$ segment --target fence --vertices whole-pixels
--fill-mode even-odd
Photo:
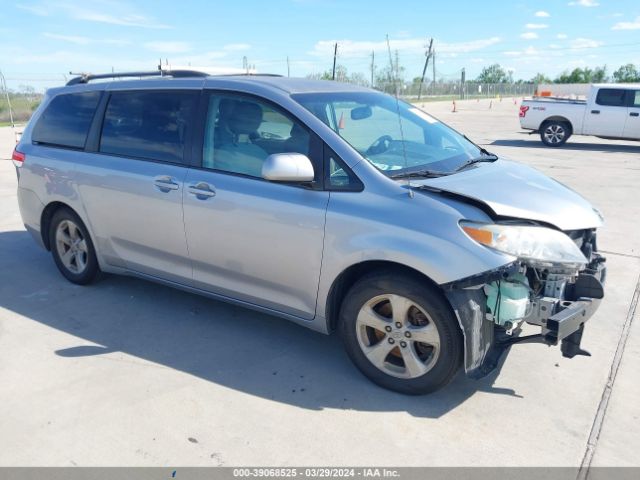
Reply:
[[[489,84],[473,82],[466,82],[463,84],[460,82],[431,82],[422,86],[421,98],[428,100],[465,99],[486,98],[507,97],[519,97],[532,96],[536,88],[535,84],[525,84],[507,83]],[[418,97],[419,89],[419,84],[415,83],[404,86],[400,92],[402,96],[410,99],[414,99]]]

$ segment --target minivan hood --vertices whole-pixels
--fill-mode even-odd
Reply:
[[[423,187],[430,190],[448,192],[484,203],[498,216],[526,219],[548,223],[562,230],[573,230],[596,228],[602,225],[602,217],[587,200],[571,189],[530,167],[511,161],[501,159],[490,163],[481,163],[455,174],[429,179],[411,180],[412,187]]]

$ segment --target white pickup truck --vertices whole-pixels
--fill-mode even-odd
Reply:
[[[521,128],[539,133],[542,141],[546,146],[555,147],[563,145],[571,135],[593,135],[601,138],[616,139],[640,140],[640,84],[596,84],[591,87],[587,100],[574,100],[545,97],[536,97],[522,102],[519,113]]]

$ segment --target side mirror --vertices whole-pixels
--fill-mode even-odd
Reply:
[[[314,168],[309,158],[303,154],[295,153],[276,153],[268,156],[264,162],[262,168],[262,177],[268,180],[278,182],[310,182],[314,180]]]

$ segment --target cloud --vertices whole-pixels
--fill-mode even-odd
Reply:
[[[164,29],[173,28],[168,25],[159,23],[143,15],[133,14],[118,16],[106,13],[84,10],[86,11],[74,11],[71,17],[75,19],[122,26],[156,29]]]
[[[48,38],[59,40],[80,45],[84,45],[88,44],[92,41],[90,38],[81,36],[66,35],[44,32],[42,35]]]
[[[603,42],[585,38],[577,38],[570,42],[570,47],[574,49],[592,48],[596,48],[604,44]]]
[[[529,23],[525,25],[525,28],[530,29],[545,29],[549,27],[549,25],[545,24],[539,24]]]
[[[568,35],[563,33],[560,33],[555,36],[559,39],[567,39],[568,37]]]
[[[552,16],[547,12],[545,11],[538,11],[533,15],[536,17],[542,17],[544,18]]]
[[[539,56],[542,52],[534,47],[530,46],[523,50],[511,51],[502,52],[505,56],[514,57],[528,56],[529,57],[535,57]]]
[[[82,36],[69,35],[44,32],[43,36],[51,39],[71,43],[78,45],[101,44],[117,46],[125,46],[131,44],[130,40],[113,38],[99,39]]]
[[[520,37],[524,39],[535,39],[539,38],[537,33],[533,32],[526,32],[520,35]]]
[[[636,17],[635,21],[629,22],[620,22],[616,24],[611,28],[614,30],[636,30],[640,29],[640,16]]]
[[[236,43],[232,44],[224,45],[223,49],[226,51],[238,51],[249,50],[251,47],[251,45],[242,43]]]
[[[596,7],[600,5],[599,3],[594,0],[576,0],[578,1],[573,1],[569,2],[568,6],[594,7]]]
[[[189,43],[180,41],[155,41],[151,42],[144,43],[144,47],[149,50],[165,54],[176,53],[182,53],[190,51],[191,47]]]
[[[47,16],[50,14],[49,13],[48,9],[43,6],[33,5],[16,4],[17,8],[38,16]]]
[[[332,56],[335,43],[338,42],[338,55],[343,58],[366,57],[370,56],[372,51],[379,52],[387,52],[387,45],[386,41],[363,41],[341,40],[323,40],[316,42],[312,51],[308,52],[309,55],[320,57]],[[501,37],[490,37],[492,38],[481,39],[465,42],[449,43],[435,42],[438,54],[446,54],[450,56],[460,53],[466,53],[480,50],[500,42]],[[391,50],[398,50],[398,52],[423,55],[427,47],[424,38],[403,39],[390,39],[390,46]]]

